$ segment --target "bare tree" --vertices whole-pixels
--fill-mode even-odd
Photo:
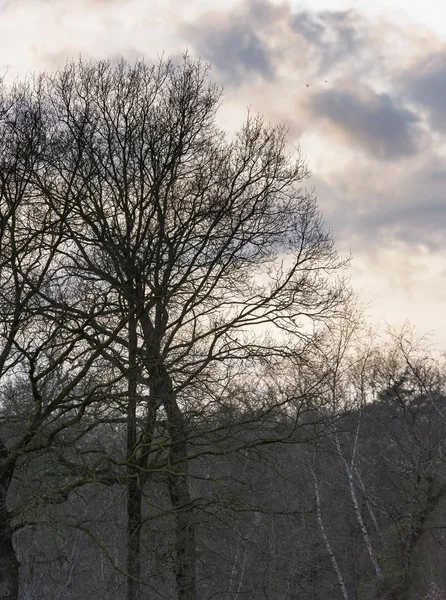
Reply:
[[[48,255],[56,265],[44,286],[26,273],[23,281],[40,301],[40,314],[57,329],[58,366],[73,352],[77,369],[67,390],[60,392],[50,407],[61,406],[91,370],[110,373],[105,382],[98,382],[77,406],[78,423],[84,416],[86,399],[111,398],[109,406],[126,416],[126,455],[120,460],[113,459],[113,480],[127,485],[127,568],[129,600],[139,599],[141,592],[141,536],[144,523],[143,495],[152,472],[163,473],[175,521],[174,561],[178,600],[195,600],[197,592],[194,511],[196,501],[191,494],[189,464],[201,455],[214,451],[211,441],[228,435],[232,425],[223,427],[212,418],[225,406],[246,407],[246,398],[252,398],[248,420],[258,420],[289,400],[267,392],[262,374],[290,357],[297,363],[317,340],[325,324],[338,317],[348,292],[338,273],[343,266],[324,227],[314,196],[300,187],[309,173],[301,157],[288,154],[285,128],[266,125],[260,117],[249,116],[234,140],[229,142],[214,121],[222,91],[207,83],[208,67],[187,58],[178,67],[165,60],[152,67],[144,63],[71,63],[54,75],[42,75],[30,90],[32,101],[41,108],[44,144],[38,147],[39,164],[29,180],[29,196],[38,198],[40,214],[52,215],[51,230],[58,232],[57,249]],[[232,445],[236,447],[275,442],[278,437],[266,429],[262,435]],[[29,350],[26,357],[32,368],[35,355]],[[48,338],[41,342],[48,355]]]
[[[40,500],[32,499],[29,474],[21,490],[19,503],[11,494],[12,486],[18,485],[24,465],[30,462],[30,456],[41,456],[45,453],[57,454],[56,446],[62,447],[63,438],[70,427],[77,427],[82,419],[91,412],[91,407],[110,390],[109,380],[101,373],[101,380],[96,377],[102,351],[85,343],[83,330],[89,322],[65,323],[63,312],[56,315],[45,297],[59,295],[56,275],[61,270],[57,254],[63,246],[64,210],[56,214],[45,201],[45,188],[40,184],[45,180],[47,146],[51,143],[52,125],[44,103],[40,78],[0,90],[0,594],[13,600],[19,597],[19,565],[12,536],[32,518],[32,506],[36,507],[51,488],[41,491]],[[61,479],[50,501],[62,501],[73,487],[83,479],[81,475],[69,481]],[[84,435],[79,429],[70,437],[69,444],[74,444]],[[52,471],[57,471],[57,466],[53,464]]]
[[[360,486],[364,489],[364,484],[359,475],[356,466],[361,426],[362,410],[365,400],[364,370],[367,364],[368,352],[358,358],[355,354],[355,337],[360,338],[362,332],[359,326],[359,321],[352,318],[353,313],[352,310],[341,325],[338,338],[335,342],[334,358],[329,362],[333,365],[328,380],[328,384],[334,416],[341,415],[343,411],[349,411],[353,409],[357,412],[357,420],[353,430],[351,448],[348,452],[342,446],[336,418],[332,420],[333,443],[347,478],[351,501],[360,530],[376,575],[379,580],[383,579],[382,570],[373,543],[360,506],[360,499],[356,480],[361,481]],[[373,509],[367,501],[369,513],[376,524]],[[355,386],[351,383],[360,384]]]
[[[417,547],[421,540],[428,520],[435,512],[436,508],[446,492],[444,481],[444,463],[442,459],[444,432],[443,406],[445,397],[444,376],[444,361],[429,346],[426,339],[417,335],[414,329],[406,325],[401,331],[389,331],[387,344],[376,356],[375,366],[373,370],[374,386],[378,383],[380,390],[378,396],[382,405],[387,408],[386,419],[381,418],[378,425],[382,436],[387,439],[387,453],[377,459],[373,468],[393,490],[394,496],[391,502],[380,507],[394,521],[398,539],[400,578],[399,583],[405,594],[409,594],[410,586],[414,583],[413,570]]]

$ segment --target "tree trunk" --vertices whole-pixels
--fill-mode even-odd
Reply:
[[[15,552],[12,539],[12,531],[8,522],[8,518],[4,518],[3,508],[0,526],[0,599],[18,600],[19,594],[19,573],[20,565]]]
[[[0,454],[3,461],[3,467],[0,474],[0,600],[6,599],[11,600],[18,600],[19,594],[19,576],[20,564],[17,558],[12,539],[13,533],[10,522],[10,515],[7,509],[7,496],[14,470],[15,465],[10,463],[5,466],[7,458],[7,449],[1,442]]]
[[[323,521],[322,512],[319,482],[317,476],[315,468],[313,468],[312,471],[314,481],[314,485],[316,502],[316,512],[319,528],[322,536],[329,556],[338,579],[339,585],[341,589],[344,600],[349,600],[349,596],[347,590],[343,576],[332,547]]]
[[[352,465],[349,464],[343,453],[340,443],[337,431],[335,431],[335,443],[338,455],[344,466],[349,484],[350,493],[356,517],[359,524],[364,541],[369,555],[377,576],[381,581],[383,578],[383,574],[378,560],[373,547],[369,533],[361,512],[354,482],[354,465],[355,449],[353,454]]]
[[[180,466],[182,472],[169,475],[169,489],[172,505],[175,510],[175,571],[177,586],[178,600],[196,600],[196,554],[195,531],[193,520],[193,516],[190,505],[191,499],[188,482],[188,478],[186,464]]]
[[[156,421],[156,414],[157,408],[152,401],[150,406],[145,428],[140,437],[136,439],[141,441],[142,445],[141,451],[137,454],[136,447],[140,443],[136,441],[131,462],[136,466],[128,468],[132,475],[129,480],[127,488],[127,516],[128,520],[127,529],[127,546],[128,550],[127,571],[130,576],[128,582],[128,600],[139,600],[140,594],[140,586],[139,581],[141,578],[141,537],[143,521],[142,507],[143,493],[143,488],[148,476],[147,468],[151,442]]]
[[[140,318],[146,347],[151,358],[147,365],[150,379],[150,391],[154,409],[162,405],[167,415],[167,427],[170,438],[169,461],[167,476],[171,503],[175,513],[175,571],[178,600],[196,600],[197,595],[196,582],[196,540],[189,483],[187,428],[183,413],[178,405],[171,378],[161,356],[160,347],[162,336],[159,332],[159,327],[156,331],[148,318],[147,311],[142,311]],[[160,309],[160,315],[165,313]],[[160,316],[159,321],[164,317]]]
[[[362,490],[366,503],[367,508],[372,521],[374,525],[376,531],[379,536],[381,543],[383,547],[385,544],[384,538],[375,513],[372,502],[370,498],[367,493],[365,485],[359,471],[355,465],[354,468],[354,472],[358,480]]]
[[[189,481],[187,434],[187,429],[182,412],[177,403],[169,375],[162,366],[159,370],[160,380],[160,393],[167,416],[167,425],[171,441],[169,456],[170,460],[170,467],[168,477],[169,492],[172,505],[175,511],[175,571],[177,587],[178,600],[196,600],[196,541]]]
[[[127,435],[127,474],[128,478],[127,487],[127,557],[128,591],[127,596],[128,600],[140,600],[140,576],[141,570],[140,541],[142,518],[142,494],[139,482],[136,453],[137,435],[136,409],[137,405],[137,323],[134,313],[134,306],[129,302],[130,315],[129,320],[129,343],[128,358],[129,362],[128,379]]]
[[[142,521],[142,492],[136,477],[130,477],[127,488],[127,516],[128,520],[127,527],[127,572],[129,576],[128,581],[128,600],[139,600],[140,596],[140,584],[139,584],[141,572],[140,542]]]
[[[1,537],[0,558],[0,599],[6,598],[9,600],[18,600],[19,594],[19,573],[20,565],[15,552],[12,541],[12,536],[10,531],[5,531],[2,527],[0,533]]]

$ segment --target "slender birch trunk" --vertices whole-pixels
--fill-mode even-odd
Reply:
[[[345,584],[343,576],[332,547],[323,521],[321,505],[321,498],[319,482],[317,477],[315,467],[312,471],[314,481],[314,485],[316,502],[316,511],[318,524],[329,556],[338,579],[339,585],[340,585],[344,600],[349,600],[348,593]]]
[[[359,428],[359,420],[354,446],[352,453],[352,459],[350,465],[342,450],[338,434],[335,428],[335,443],[338,455],[344,467],[348,480],[351,498],[353,503],[355,514],[361,530],[362,535],[377,576],[380,580],[383,578],[382,570],[376,557],[367,527],[364,520],[361,512],[354,481],[354,464],[356,453]]]
[[[359,483],[365,499],[368,512],[382,544],[384,545],[384,540],[382,532],[380,527],[371,501],[368,495],[362,478],[355,464],[353,469],[357,479]]]

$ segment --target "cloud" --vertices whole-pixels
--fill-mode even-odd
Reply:
[[[423,163],[413,170],[409,169],[409,173],[403,181],[393,181],[393,192],[386,207],[382,207],[374,216],[364,221],[364,225],[370,230],[379,229],[408,244],[415,246],[421,244],[433,250],[445,249],[446,243],[446,199],[445,195],[446,179],[446,170],[443,165],[440,157],[432,157],[432,164]]]
[[[295,76],[301,73],[319,75],[344,62],[350,63],[358,58],[358,52],[364,47],[367,25],[356,11],[322,11],[318,12],[302,11],[293,14],[289,3],[274,3],[270,0],[243,0],[230,9],[223,9],[202,15],[192,24],[183,25],[182,32],[191,42],[197,53],[217,67],[229,84],[239,84],[243,81],[259,77],[268,80],[275,80],[279,73],[288,67]]]
[[[316,50],[319,64],[319,70],[323,72],[328,70],[338,63],[342,59],[351,58],[363,44],[363,33],[356,13],[351,10],[346,11],[323,11],[316,13],[305,11],[299,12],[293,17],[292,26],[295,32],[304,37],[307,42]]]
[[[268,78],[273,76],[272,66],[266,48],[254,30],[247,28],[242,22],[228,27],[224,27],[218,31],[214,30],[203,36],[198,47],[201,54],[221,71],[227,71],[239,81],[251,73],[256,73]]]
[[[410,156],[417,151],[417,130],[416,125],[419,120],[416,114],[406,109],[397,107],[389,94],[379,94],[363,86],[358,91],[331,89],[316,93],[312,97],[310,108],[314,114],[327,120],[344,136],[358,144],[374,157],[384,160]]]
[[[275,77],[278,56],[281,52],[283,28],[289,32],[290,11],[287,5],[277,6],[265,0],[246,0],[231,11],[212,12],[200,17],[193,25],[184,25],[183,32],[191,41],[197,54],[212,63],[224,77],[227,83],[236,85],[258,77],[272,81]]]
[[[18,5],[51,5],[61,4],[60,0],[0,0],[0,7],[4,8],[8,8],[15,7]],[[84,3],[85,8],[88,8],[97,5],[105,7],[112,4],[125,4],[132,0],[79,0]],[[66,0],[65,1],[68,7],[70,3]]]
[[[408,197],[403,205],[392,205],[385,207],[381,207],[356,221],[357,231],[368,232],[370,236],[375,236],[378,232],[380,241],[388,240],[398,240],[410,245],[423,245],[432,249],[438,249],[444,246],[443,238],[446,227],[446,220],[444,215],[446,207],[444,200],[433,194],[420,200]]]
[[[385,163],[359,159],[329,176],[316,173],[313,181],[327,222],[345,248],[353,249],[354,253],[375,254],[377,249],[399,244],[405,247],[409,252],[422,246],[431,251],[444,252],[446,248],[446,199],[444,191],[446,187],[446,169],[441,156],[437,156],[427,148],[423,153],[409,158],[399,163]]]
[[[407,92],[413,100],[427,110],[432,127],[443,133],[446,133],[446,53],[436,53],[421,60],[415,68],[406,73],[404,84]]]

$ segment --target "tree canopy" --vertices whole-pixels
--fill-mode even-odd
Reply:
[[[208,82],[208,66],[185,57],[182,63],[70,62],[55,74],[43,74],[0,90],[0,317],[1,321],[0,388],[2,396],[2,465],[0,509],[0,580],[12,597],[18,597],[18,563],[12,543],[13,532],[28,522],[9,509],[6,498],[18,467],[32,455],[51,457],[60,476],[39,498],[48,503],[65,501],[74,490],[93,481],[125,487],[127,520],[126,565],[119,568],[128,577],[128,600],[142,599],[141,583],[150,586],[141,569],[141,539],[144,529],[147,491],[155,474],[163,474],[173,516],[174,570],[178,600],[196,600],[196,521],[190,471],[193,459],[217,452],[217,444],[231,437],[234,420],[219,420],[220,412],[234,411],[247,422],[260,422],[279,408],[298,424],[299,409],[310,397],[309,387],[296,393],[272,388],[272,374],[292,366],[297,371],[310,363],[329,328],[342,314],[349,292],[341,276],[343,264],[323,223],[314,195],[303,186],[309,173],[301,155],[287,146],[286,127],[266,124],[262,117],[249,115],[233,140],[216,125],[222,90]],[[119,441],[115,448],[94,453],[88,439],[108,424],[117,427]],[[238,442],[237,449],[283,440],[284,432],[266,427]]]

